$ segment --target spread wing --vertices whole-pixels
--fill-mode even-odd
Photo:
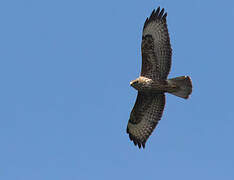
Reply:
[[[169,73],[171,65],[171,60],[172,50],[171,48],[169,35],[167,27],[166,19],[167,13],[164,13],[164,9],[163,8],[160,12],[160,7],[155,11],[154,9],[150,17],[146,19],[143,30],[141,49],[142,53],[142,63],[141,76],[147,77],[151,79],[166,79]]]
[[[142,92],[138,92],[137,98],[134,106],[130,115],[130,117],[127,128],[127,132],[129,135],[130,140],[134,142],[135,145],[138,145],[139,149],[141,146],[145,147],[145,144],[147,140],[155,128],[158,123],[159,120],[161,119],[165,104],[165,95],[163,94],[147,94]]]

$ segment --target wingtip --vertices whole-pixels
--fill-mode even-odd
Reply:
[[[160,11],[160,5],[156,10],[155,14],[158,14]]]
[[[127,126],[126,133],[129,134],[129,128]]]
[[[147,17],[144,24],[143,29],[147,26],[147,24],[151,22],[151,21],[160,20],[165,22],[166,21],[167,13],[166,13],[164,8],[162,8],[161,10],[160,5],[156,10],[154,9],[149,17]]]
[[[155,9],[154,9],[151,14],[150,17],[151,18],[155,13]]]
[[[127,133],[129,134],[129,138],[132,142],[133,140],[133,142],[136,147],[137,145],[140,150],[142,146],[143,149],[145,149],[145,145],[146,141],[142,141],[144,142],[138,140],[130,133],[129,132],[128,127],[127,129]]]
[[[133,138],[131,134],[129,134],[129,137],[132,142]]]
[[[166,20],[167,15],[167,11],[163,16],[162,19]]]
[[[158,16],[159,19],[161,19],[164,13],[164,7],[160,12]]]

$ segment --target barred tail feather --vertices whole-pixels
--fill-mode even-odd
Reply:
[[[170,79],[167,80],[168,84],[171,85],[178,87],[175,91],[171,92],[170,93],[174,95],[182,98],[187,99],[192,92],[192,84],[191,80],[189,76],[180,76],[182,77],[178,77]]]

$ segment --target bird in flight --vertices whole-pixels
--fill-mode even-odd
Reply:
[[[186,99],[188,98],[192,91],[192,84],[191,80],[189,76],[182,76],[170,79],[167,79],[171,66],[171,60],[172,52],[166,19],[167,15],[164,11],[164,9],[160,10],[159,6],[156,11],[154,9],[149,18],[147,18],[144,24],[142,38],[141,48],[142,58],[142,62],[141,73],[140,77],[130,82],[130,85],[138,91],[138,93],[135,104],[131,112],[129,120],[127,127],[127,132],[131,141],[140,148],[142,147],[145,148],[145,144],[147,140],[152,133],[162,116],[165,104],[165,93],[170,93],[176,96]]]

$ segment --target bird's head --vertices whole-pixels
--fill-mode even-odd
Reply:
[[[139,79],[136,79],[130,82],[130,86],[131,86],[136,89],[137,89],[137,88],[139,85]]]
[[[151,87],[151,85],[153,82],[153,80],[145,77],[140,77],[130,82],[130,85],[137,90],[140,90]]]

